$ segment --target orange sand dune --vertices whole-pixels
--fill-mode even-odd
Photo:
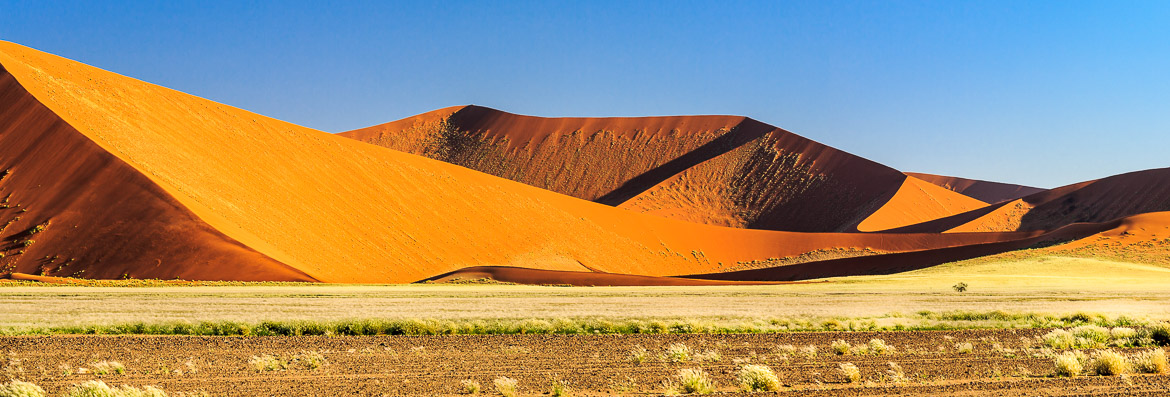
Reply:
[[[908,178],[898,171],[748,118],[733,116],[692,116],[620,118],[547,118],[517,115],[477,106],[465,106],[442,109],[410,118],[340,134],[347,137],[456,164],[545,189],[596,202],[673,219],[730,227],[811,232],[853,231],[875,211],[886,206],[891,216],[907,215],[907,220],[872,220],[872,231],[901,226],[962,212],[982,204],[961,195],[931,186],[903,189]]]
[[[937,219],[987,206],[985,202],[964,196],[912,176],[907,176],[901,187],[892,199],[858,225],[858,231],[878,231],[892,229]]]
[[[1026,196],[1044,191],[1044,189],[1027,186],[1002,183],[920,173],[911,173],[906,174],[962,194],[985,202],[994,204],[1021,198]]]
[[[1050,230],[1067,224],[1081,222],[1101,222],[1144,213],[1170,210],[1170,168],[1133,172],[1065,186],[1033,194],[1019,199],[1001,203],[986,208],[892,230],[896,232],[994,232]]]
[[[473,282],[484,280],[521,284],[548,285],[596,286],[683,286],[728,285],[775,284],[779,282],[750,282],[692,279],[669,277],[657,277],[603,273],[545,270],[514,267],[471,267],[429,278],[422,281],[446,283]]]
[[[371,145],[261,116],[9,43],[0,43],[4,131],[0,160],[8,171],[0,187],[13,205],[0,213],[10,223],[4,232],[4,271],[55,276],[109,278],[124,276],[143,278],[311,280],[330,282],[409,282],[472,266],[522,266],[546,270],[583,271],[659,276],[716,272],[740,262],[793,256],[820,249],[851,248],[891,252],[930,249],[1019,239],[1036,233],[879,234],[799,233],[723,228],[655,217],[578,199],[431,159]],[[850,193],[878,187],[845,182],[862,177],[884,178],[886,168],[856,166],[870,162],[783,132],[775,141],[762,142],[752,166],[773,170],[771,147],[804,147],[786,156],[799,164],[805,154],[818,160],[803,169],[856,170],[809,185],[811,191],[827,192],[845,185]],[[846,212],[859,223],[867,211]],[[48,227],[32,236],[27,233],[41,223]],[[887,199],[863,199],[876,208]],[[812,200],[795,194],[793,200]]]

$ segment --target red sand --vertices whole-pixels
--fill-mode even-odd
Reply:
[[[1023,232],[941,233],[1003,206],[968,211],[983,203],[748,118],[724,116],[594,119],[547,119],[513,115],[478,107],[446,109],[398,123],[397,130],[425,137],[404,143],[456,163],[493,164],[528,183],[589,198],[592,202],[450,164],[290,124],[0,41],[0,195],[5,199],[0,212],[0,272],[52,277],[220,280],[286,280],[375,283],[411,282],[471,267],[496,277],[556,284],[696,282],[661,278],[691,274],[742,280],[774,280],[916,268],[969,255],[1014,249],[1047,238],[1097,233],[1096,226],[1057,227],[1069,223],[1052,214],[1072,213],[1068,220],[1092,219],[1161,207],[1170,185],[1144,186],[1164,176],[1121,176],[1025,197],[1035,208],[1020,216]],[[910,253],[828,261],[712,276],[744,262],[790,257],[830,248]],[[966,211],[938,221],[958,224],[926,233],[805,233],[743,229],[747,227],[828,231],[881,230]],[[447,124],[436,131],[427,123]]]
[[[906,173],[906,174],[976,199],[993,204],[1016,199],[1044,191],[1044,189],[1027,186],[961,178],[921,173]]]
[[[619,118],[547,118],[517,115],[474,105],[442,109],[389,123],[339,134],[389,148],[422,155],[579,198],[674,219],[741,228],[815,232],[851,232],[880,206],[906,219],[870,221],[875,226],[864,230],[881,230],[920,222],[965,211],[983,204],[945,189],[934,189],[930,194],[906,194],[903,187],[907,176],[889,167],[840,151],[770,125],[740,116],[691,116]]]

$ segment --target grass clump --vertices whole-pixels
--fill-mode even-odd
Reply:
[[[777,376],[772,369],[764,365],[754,365],[750,364],[742,366],[737,375],[737,382],[743,390],[751,392],[764,391],[776,391],[780,389],[781,384]]]
[[[112,361],[101,361],[92,365],[94,375],[124,374],[126,371],[124,365],[118,362]]]
[[[65,392],[64,397],[167,397],[167,393],[162,390],[152,386],[145,386],[141,388],[125,385],[118,388],[112,387],[99,380],[93,380],[74,385]]]
[[[692,356],[692,350],[684,344],[676,343],[668,346],[664,355],[666,360],[672,362],[687,362],[691,360]]]
[[[0,384],[0,397],[47,397],[46,393],[42,388],[35,384],[18,380],[13,380],[9,382]]]
[[[892,381],[900,383],[906,381],[907,379],[904,371],[900,365],[892,361],[888,362],[889,369],[886,372],[887,377]]]
[[[960,354],[971,354],[974,350],[974,344],[967,342],[961,342],[955,344],[956,351]]]
[[[629,360],[638,363],[642,363],[646,361],[648,354],[648,350],[641,346],[642,345],[638,345],[631,349],[629,356]]]
[[[1078,348],[1097,348],[1104,347],[1111,339],[1111,333],[1109,329],[1104,327],[1093,325],[1082,325],[1084,326],[1073,327],[1070,331],[1075,338],[1075,343]]]
[[[480,383],[474,380],[470,379],[466,379],[461,381],[461,390],[462,394],[478,394],[481,389]]]
[[[870,340],[868,344],[869,352],[876,355],[880,355],[890,353],[893,351],[893,347],[889,346],[884,340],[875,338]]]
[[[1042,336],[1041,339],[1045,345],[1054,349],[1068,349],[1073,348],[1076,344],[1076,338],[1071,332],[1060,329],[1056,329]]]
[[[327,363],[327,361],[322,354],[316,351],[302,351],[292,358],[292,362],[299,365],[308,370],[314,370],[318,369]]]
[[[287,363],[284,361],[272,355],[263,355],[261,356],[252,356],[248,362],[248,365],[257,372],[274,371],[284,370],[287,369]]]
[[[721,361],[722,357],[718,351],[714,350],[706,350],[703,352],[695,355],[694,358],[696,361],[700,361],[715,362]]]
[[[567,397],[571,395],[570,391],[566,383],[557,379],[553,379],[550,392],[553,397]]]
[[[843,340],[837,340],[832,342],[830,346],[833,352],[838,355],[844,355],[849,353],[852,346],[847,342]]]
[[[1170,371],[1170,367],[1165,352],[1161,349],[1153,349],[1148,351],[1136,353],[1130,357],[1130,362],[1134,371],[1139,373],[1154,374],[1164,374]]]
[[[1094,374],[1106,376],[1111,376],[1125,374],[1129,372],[1130,366],[1124,356],[1117,352],[1112,350],[1103,350],[1095,353],[1092,358],[1090,369]]]
[[[1055,372],[1056,376],[1074,377],[1080,374],[1083,370],[1082,360],[1075,352],[1067,351],[1057,356],[1054,359]]]
[[[514,397],[518,396],[518,382],[516,379],[508,377],[496,377],[493,381],[496,390],[501,396],[508,397]]]
[[[840,372],[845,376],[849,383],[859,383],[861,380],[861,375],[859,369],[855,364],[851,363],[840,363],[839,368]]]
[[[667,382],[666,394],[709,394],[714,392],[714,384],[706,372],[699,369],[680,369],[677,375],[674,382]]]

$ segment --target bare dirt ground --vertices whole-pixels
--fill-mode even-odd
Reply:
[[[963,330],[959,331],[863,332],[833,332],[733,335],[597,335],[575,336],[522,335],[464,336],[290,337],[93,336],[30,336],[0,337],[0,358],[4,367],[0,376],[34,382],[55,396],[71,385],[96,378],[113,385],[156,385],[172,395],[199,393],[233,396],[453,395],[461,393],[461,380],[472,379],[484,386],[481,394],[494,395],[493,379],[504,376],[518,379],[520,395],[548,395],[554,378],[566,383],[574,395],[661,395],[664,383],[684,368],[699,368],[711,375],[719,393],[738,395],[734,372],[743,364],[764,364],[774,369],[784,385],[780,395],[807,396],[939,395],[975,396],[980,395],[1070,396],[1091,395],[1170,395],[1170,375],[1084,376],[1070,379],[1053,377],[1052,360],[1035,339],[1047,330]],[[880,338],[896,350],[885,354],[834,354],[829,345],[838,338],[856,345]],[[248,364],[251,357],[269,355],[291,361],[289,369],[259,372]],[[326,362],[318,369],[308,369],[291,358],[305,351],[321,353]],[[93,363],[114,360],[126,366],[125,374],[93,375]],[[692,350],[692,359],[684,362],[671,362],[664,353],[671,344],[684,344]],[[864,380],[851,384],[837,367],[846,361],[857,365]],[[645,348],[645,361],[637,362],[630,352]],[[972,343],[971,353],[958,352],[960,343]],[[904,380],[891,370],[891,361],[902,368]],[[1122,349],[1126,354],[1146,349]],[[816,346],[816,355],[809,354],[809,346]]]

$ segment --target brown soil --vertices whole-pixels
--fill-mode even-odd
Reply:
[[[920,332],[834,332],[757,335],[656,335],[352,337],[245,337],[99,336],[0,337],[4,376],[23,378],[55,394],[72,384],[96,378],[111,384],[156,385],[171,393],[206,391],[213,395],[332,396],[339,395],[448,395],[458,393],[462,379],[476,379],[490,395],[494,378],[504,376],[518,379],[522,395],[548,394],[552,378],[567,382],[575,395],[660,395],[663,382],[683,368],[701,368],[712,376],[719,391],[735,395],[734,373],[742,363],[766,364],[775,370],[785,386],[782,395],[842,396],[885,395],[1164,395],[1170,388],[1169,375],[1130,375],[1126,377],[1084,376],[1072,379],[1051,377],[1051,360],[1042,356],[1034,339],[1043,330],[969,330]],[[291,357],[302,351],[319,351],[328,362],[315,371],[296,366],[282,371],[258,372],[247,365],[250,357],[264,355]],[[833,355],[828,345],[839,338],[857,345],[879,337],[897,350],[885,355]],[[672,363],[660,357],[668,345],[682,342],[698,353],[710,350],[720,352],[720,361]],[[78,369],[105,360],[122,362],[128,371],[121,375],[78,374]],[[862,384],[849,384],[836,367],[845,361],[858,365],[864,378]],[[897,383],[888,376],[889,361],[902,367],[906,380]],[[648,350],[645,362],[631,361],[630,351],[640,346]],[[958,354],[954,344],[968,341],[976,347],[971,354]],[[798,351],[809,344],[817,347],[820,353],[813,358]],[[781,345],[797,347],[796,353],[784,353]]]

